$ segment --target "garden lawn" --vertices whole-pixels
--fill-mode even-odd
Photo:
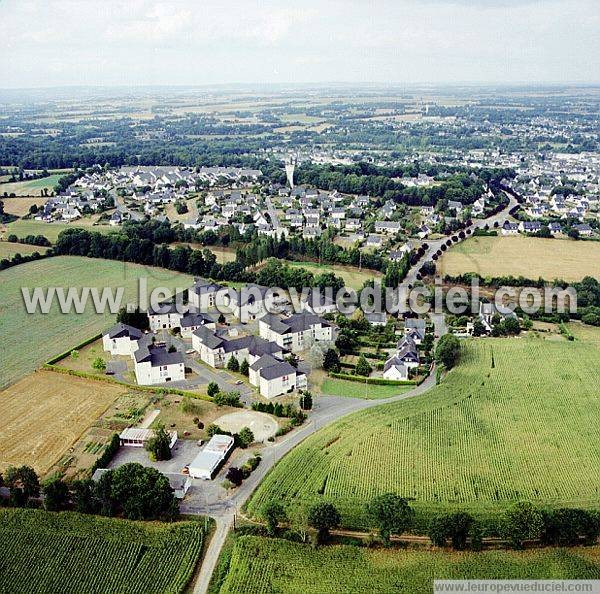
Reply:
[[[388,385],[364,384],[364,382],[356,382],[335,378],[326,378],[321,385],[321,393],[334,396],[343,396],[370,399],[383,399],[402,394],[414,388],[414,385]]]

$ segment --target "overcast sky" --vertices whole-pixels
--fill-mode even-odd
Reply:
[[[0,88],[82,85],[194,85],[222,83],[389,82],[393,83],[444,82],[600,82],[600,0],[231,0],[32,0],[0,0]]]

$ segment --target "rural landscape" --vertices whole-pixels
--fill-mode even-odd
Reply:
[[[4,0],[0,5],[0,42],[8,58],[0,66],[0,538],[0,594],[421,594],[451,591],[600,591],[600,112],[598,8],[591,0],[548,0],[327,3],[156,2],[119,3]]]

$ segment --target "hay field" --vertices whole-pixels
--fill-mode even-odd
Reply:
[[[444,254],[439,263],[441,274],[456,275],[474,271],[482,276],[521,276],[532,279],[540,277],[550,281],[557,278],[567,281],[578,281],[587,275],[600,279],[600,242],[564,240],[513,236],[505,237],[473,237],[453,247]]]
[[[61,457],[110,405],[116,398],[127,391],[123,386],[80,378],[48,371],[39,371],[26,377],[0,393],[0,472],[12,465],[30,464],[40,474],[44,474]]]
[[[29,209],[32,205],[43,206],[46,202],[47,198],[27,198],[24,197],[20,198],[1,198],[4,205],[4,211],[8,214],[21,217],[29,213]]]

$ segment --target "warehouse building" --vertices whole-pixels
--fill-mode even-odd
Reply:
[[[210,440],[205,447],[194,459],[189,466],[189,475],[193,478],[207,480],[211,480],[218,469],[233,448],[234,444],[234,438],[228,435],[214,435]]]

